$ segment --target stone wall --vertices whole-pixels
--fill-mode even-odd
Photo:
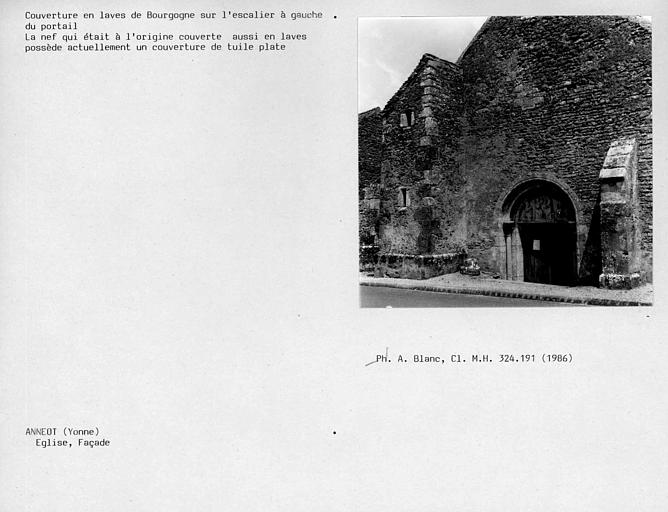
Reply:
[[[461,253],[448,253],[450,254],[430,255],[383,254],[377,257],[377,263],[375,267],[375,277],[405,278],[412,279],[428,279],[440,275],[457,272],[464,263],[465,259],[465,255]]]
[[[576,245],[574,270],[578,284],[598,284],[603,268],[601,242],[610,223],[601,217],[600,174],[610,145],[620,140],[634,140],[634,176],[637,198],[633,217],[634,247],[639,247],[640,274],[651,277],[652,255],[652,121],[651,32],[646,25],[625,17],[600,16],[560,17],[493,17],[488,20],[455,65],[427,53],[382,111],[372,110],[360,116],[360,189],[367,191],[361,203],[363,223],[374,223],[374,233],[382,255],[399,253],[417,255],[465,253],[480,260],[481,269],[507,275],[508,245],[503,231],[508,198],[518,197],[518,187],[540,180],[560,188],[573,203]],[[374,190],[368,187],[380,164],[380,187]],[[377,145],[379,118],[382,122],[380,150]]]
[[[364,199],[364,188],[372,185],[376,185],[380,183],[380,172],[382,156],[382,116],[380,108],[376,107],[358,115],[358,200]]]
[[[508,192],[514,182],[529,177],[550,176],[569,187],[575,193],[578,213],[579,269],[580,283],[595,283],[600,273],[599,191],[598,177],[611,142],[623,136],[636,137],[638,144],[638,177],[642,224],[642,249],[646,265],[651,266],[652,235],[651,62],[651,33],[645,27],[621,17],[491,17],[459,61],[463,71],[465,115],[463,119],[458,159],[463,187],[460,196],[467,213],[467,249],[472,256],[478,257],[483,267],[498,269],[500,248],[498,242],[499,221],[495,208],[501,195]]]
[[[448,236],[446,218],[448,210],[439,199],[447,190],[457,188],[450,185],[455,174],[454,167],[457,140],[460,134],[457,120],[461,114],[461,70],[455,65],[426,53],[408,79],[388,103],[383,111],[383,131],[384,147],[381,174],[381,210],[380,215],[381,251],[385,253],[427,254],[448,252],[455,249],[452,238]]]
[[[378,249],[378,224],[380,204],[380,172],[382,157],[382,114],[380,108],[377,107],[358,115],[358,164],[359,174],[358,178],[359,210],[359,256],[360,270],[365,272],[373,270]]]

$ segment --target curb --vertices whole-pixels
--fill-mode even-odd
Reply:
[[[363,280],[359,282],[362,286],[383,287],[397,288],[410,290],[460,294],[479,295],[510,298],[517,298],[533,300],[538,300],[586,305],[607,306],[652,306],[651,302],[631,300],[610,299],[602,298],[577,298],[546,294],[519,292],[511,292],[500,290],[479,289],[455,287],[384,282],[370,281]]]

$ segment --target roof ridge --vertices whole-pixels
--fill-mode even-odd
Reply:
[[[403,83],[386,103],[383,109],[384,111],[388,105],[392,104],[400,92],[404,90],[407,86],[415,77],[422,68],[430,64],[428,62],[436,60],[439,64],[443,64],[443,67],[448,67],[452,69],[461,70],[461,67],[457,64],[446,60],[429,53],[423,54],[418,63]]]
[[[372,115],[377,112],[380,113],[381,111],[380,107],[377,106],[362,112],[358,114],[358,118],[367,117]]]

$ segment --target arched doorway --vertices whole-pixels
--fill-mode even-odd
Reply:
[[[577,279],[577,243],[576,212],[572,201],[566,192],[555,183],[544,180],[537,179],[525,182],[514,188],[504,201],[502,219],[505,250],[505,276],[510,279],[549,284],[574,285]]]

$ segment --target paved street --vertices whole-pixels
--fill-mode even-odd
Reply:
[[[365,308],[392,307],[420,308],[437,307],[562,307],[567,306],[576,307],[572,304],[523,299],[464,294],[456,294],[409,290],[386,287],[368,286],[360,286],[360,305]]]

